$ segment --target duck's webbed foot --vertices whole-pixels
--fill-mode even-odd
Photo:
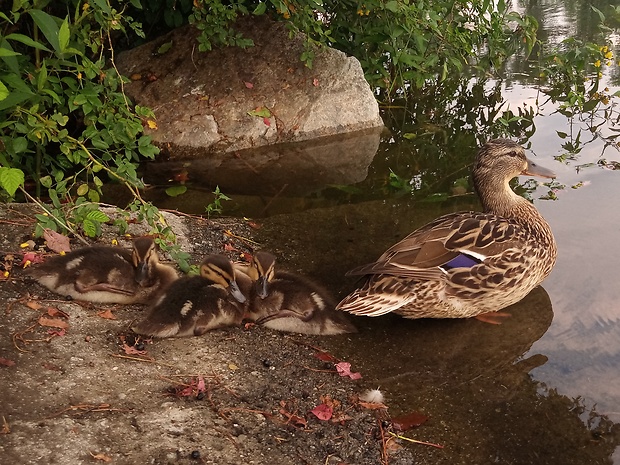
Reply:
[[[483,313],[478,315],[474,317],[480,321],[491,324],[500,325],[507,318],[511,317],[511,314],[505,312],[501,312],[497,311],[498,312],[493,312]]]
[[[80,293],[97,292],[108,292],[118,294],[127,295],[131,296],[134,295],[134,291],[114,286],[107,283],[98,283],[86,285],[76,280],[75,287],[76,291]]]

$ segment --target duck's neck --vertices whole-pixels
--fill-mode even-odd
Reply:
[[[511,188],[509,184],[509,180],[502,180],[488,179],[482,180],[478,179],[476,185],[476,190],[483,206],[484,212],[489,213],[506,218],[512,218],[525,221],[529,223],[533,220],[544,219],[530,201],[516,194]],[[480,188],[481,185],[485,187]]]

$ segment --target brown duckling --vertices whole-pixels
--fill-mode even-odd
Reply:
[[[122,304],[145,303],[179,277],[172,267],[159,263],[158,248],[151,236],[134,238],[132,251],[120,247],[104,246],[94,246],[81,248],[66,254],[52,257],[27,271],[28,275],[55,293],[75,299],[101,303],[117,303]]]
[[[328,291],[313,281],[298,274],[280,270],[275,271],[275,257],[268,252],[258,251],[248,265],[237,268],[246,273],[255,283],[246,317],[266,327],[281,331],[320,335],[332,335],[357,332],[356,328],[349,322],[343,313],[335,311],[335,302]]]
[[[137,334],[162,338],[196,336],[201,335],[212,329],[241,324],[244,314],[246,297],[239,287],[233,266],[229,259],[223,255],[215,254],[206,257],[200,265],[200,275],[182,278],[170,285],[154,304],[148,317],[131,328]],[[246,293],[250,292],[251,282],[247,276],[241,276],[240,280]]]

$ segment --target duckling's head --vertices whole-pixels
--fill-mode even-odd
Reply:
[[[255,282],[257,294],[262,299],[266,298],[268,294],[268,284],[273,280],[275,273],[275,258],[270,252],[258,251],[254,255],[249,267],[248,274],[251,279]]]
[[[210,281],[226,290],[240,303],[244,303],[247,299],[241,291],[236,281],[235,272],[232,263],[226,256],[219,254],[214,254],[206,257],[200,265],[200,275],[204,278]]]
[[[136,282],[141,286],[148,287],[153,277],[153,272],[158,262],[159,264],[158,247],[153,238],[149,236],[142,236],[134,239],[133,244],[133,248],[132,259],[133,265],[136,270],[135,277]]]
[[[514,178],[521,175],[539,176],[546,178],[552,178],[556,176],[551,170],[541,167],[526,157],[523,147],[509,139],[493,139],[482,146],[477,155],[473,167],[473,180],[475,188],[485,208],[504,199],[512,198],[513,193],[508,183]],[[502,192],[511,197],[502,197]],[[492,206],[490,210],[496,210]]]

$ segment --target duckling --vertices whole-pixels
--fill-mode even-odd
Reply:
[[[281,331],[320,335],[332,335],[357,332],[356,328],[347,320],[343,313],[334,311],[335,302],[328,291],[313,281],[301,275],[285,271],[275,270],[275,257],[267,252],[259,251],[254,256],[251,262],[246,266],[237,265],[239,270],[245,272],[255,284],[250,296],[251,300],[247,317],[257,323],[269,328]]]
[[[209,330],[240,324],[244,315],[246,297],[240,287],[232,263],[225,255],[214,254],[206,257],[200,265],[200,276],[183,277],[170,285],[154,304],[148,317],[131,328],[137,334],[162,338],[196,336],[201,335]],[[247,276],[241,276],[239,280],[247,294],[252,284]]]
[[[122,304],[145,303],[179,277],[172,267],[159,263],[158,249],[152,237],[145,236],[134,239],[132,252],[121,247],[103,246],[94,246],[81,248],[64,255],[55,256],[27,271],[28,275],[53,292],[76,299],[100,303],[117,303]]]

